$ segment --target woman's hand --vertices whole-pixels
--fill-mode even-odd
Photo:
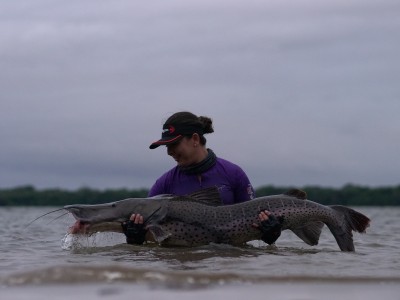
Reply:
[[[281,216],[276,216],[270,212],[266,210],[259,212],[259,216],[260,224],[253,223],[253,227],[258,228],[262,233],[261,240],[262,240],[270,245],[274,243],[279,237],[281,235],[282,225],[284,218]]]
[[[121,225],[124,233],[126,237],[126,240],[128,244],[135,244],[140,245],[144,243],[145,241],[146,230],[144,227],[144,221],[143,217],[139,214],[132,214],[130,218],[127,222],[123,222]]]

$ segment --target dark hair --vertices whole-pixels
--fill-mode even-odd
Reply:
[[[183,112],[179,112],[175,113],[169,117],[165,123],[168,124],[174,124],[198,126],[200,125],[203,129],[204,134],[206,134],[214,132],[214,130],[212,124],[212,119],[208,117],[204,116],[199,116],[199,117],[194,114],[190,112],[182,111]],[[202,135],[200,135],[200,143],[203,145],[207,144],[206,143],[206,138]]]

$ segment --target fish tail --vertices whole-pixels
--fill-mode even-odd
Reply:
[[[341,251],[355,251],[353,240],[353,236],[352,231],[364,233],[366,229],[370,223],[370,219],[364,215],[350,208],[338,205],[334,205],[329,207],[334,210],[343,218],[343,222],[339,225],[327,224],[328,227],[334,236],[338,244]]]

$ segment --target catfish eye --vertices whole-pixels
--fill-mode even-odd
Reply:
[[[112,204],[111,207],[116,207],[116,204]]]

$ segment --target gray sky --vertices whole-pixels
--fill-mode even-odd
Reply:
[[[150,187],[161,174],[174,166],[174,161],[167,156],[165,148],[149,150],[150,143],[159,138],[163,122],[174,112],[184,110],[213,118],[215,133],[208,135],[208,145],[216,154],[241,166],[246,171],[255,188],[266,184],[300,186],[307,184],[338,187],[348,183],[375,186],[400,184],[400,59],[400,1],[388,0],[373,1],[337,0],[329,2],[316,0],[284,1],[280,0],[164,1],[79,1],[20,0],[0,2],[0,188],[31,184],[39,188],[58,187],[73,189],[83,186],[99,188],[129,187]]]

